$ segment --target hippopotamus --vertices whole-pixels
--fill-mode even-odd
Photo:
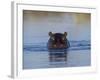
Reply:
[[[67,38],[67,34],[68,36],[67,32],[61,33],[55,33],[49,32],[49,37],[50,37],[48,41],[48,50],[50,55],[50,59],[51,61],[54,56],[56,60],[56,58],[58,58],[65,57],[66,59],[67,50],[70,46],[69,42]]]

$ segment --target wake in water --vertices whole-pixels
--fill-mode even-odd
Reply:
[[[90,41],[87,41],[84,40],[80,41],[69,41],[70,43],[70,48],[67,50],[90,50],[91,49],[91,45]],[[47,42],[41,42],[43,43],[39,43],[29,44],[24,44],[23,46],[23,50],[26,51],[36,51],[34,52],[38,51],[36,52],[43,51],[48,51],[47,44]]]

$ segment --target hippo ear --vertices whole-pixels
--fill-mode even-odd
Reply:
[[[67,36],[67,32],[64,32],[64,35]]]
[[[52,32],[49,32],[49,36],[52,36]]]

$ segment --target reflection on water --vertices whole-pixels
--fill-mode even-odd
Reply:
[[[62,61],[66,61],[67,59],[67,49],[50,49],[49,52],[49,58],[50,62],[56,61],[54,62]]]
[[[58,58],[60,57],[56,57],[51,60],[50,61],[50,56],[48,52],[31,52],[33,51],[29,52],[31,51],[25,51],[23,57],[23,69],[31,69],[46,68],[52,68],[67,67],[73,67],[86,66],[90,66],[91,62],[91,57],[90,50],[79,50],[77,51],[68,51],[67,56],[66,58],[62,57]],[[68,59],[66,61],[63,59]]]
[[[74,43],[70,45],[72,46],[67,50],[66,49],[58,50],[49,50],[51,51],[46,50],[45,45],[43,44],[35,44],[35,46],[31,45],[24,46],[23,53],[23,69],[32,69],[47,68],[53,68],[68,67],[73,67],[86,66],[90,66],[91,64],[91,60],[90,47],[90,43],[85,41],[86,42],[72,42]]]

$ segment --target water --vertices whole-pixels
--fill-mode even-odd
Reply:
[[[86,66],[90,66],[91,62],[91,57],[90,50],[91,48],[90,41],[70,41],[70,47],[67,51],[67,57],[55,57],[55,55],[52,56],[55,58],[50,58],[51,55],[49,53],[47,47],[47,43],[40,43],[30,44],[24,45],[23,50],[24,54],[23,52],[24,55],[23,56],[23,69],[31,69],[46,68],[53,68],[68,67],[73,67]]]
[[[91,44],[90,46],[90,41],[86,41],[82,40],[84,41],[70,41],[70,48],[67,50],[90,50],[91,46],[90,48]],[[46,43],[44,42],[42,43],[37,43],[24,45],[24,51],[33,51],[37,52],[44,51],[48,51],[47,45],[47,41]]]

